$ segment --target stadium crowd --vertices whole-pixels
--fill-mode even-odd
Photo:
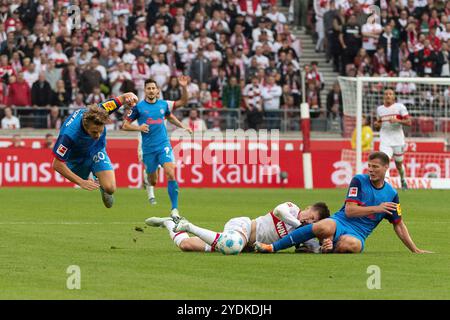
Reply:
[[[0,12],[0,118],[7,118],[6,127],[58,128],[65,117],[75,110],[127,91],[133,91],[142,99],[144,80],[151,77],[157,81],[164,99],[177,100],[182,95],[176,76],[183,74],[190,75],[188,107],[182,113],[188,123],[199,130],[233,128],[281,128],[283,119],[289,118],[288,130],[298,130],[300,114],[290,110],[297,109],[301,99],[301,44],[290,29],[307,27],[317,35],[316,52],[325,51],[337,71],[344,75],[358,75],[448,76],[450,25],[447,21],[450,14],[450,3],[439,0],[374,1],[370,0],[283,0],[281,4],[292,7],[288,18],[279,11],[276,0],[235,0],[231,1],[201,0],[180,1],[176,0],[77,0],[73,1],[31,0],[1,0]],[[339,85],[331,90],[325,103],[320,102],[320,91],[324,88],[323,78],[315,62],[303,69],[306,74],[306,99],[310,104],[312,118],[343,115]],[[381,21],[370,24],[366,23],[371,3],[381,7]],[[119,113],[108,127],[115,129],[120,128],[121,118]]]

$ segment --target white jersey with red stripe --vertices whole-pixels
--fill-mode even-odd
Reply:
[[[256,218],[256,241],[264,243],[272,243],[278,240],[296,228],[282,221],[276,217],[273,213],[273,211],[278,210],[283,212],[287,215],[292,215],[296,220],[300,209],[298,206],[290,202],[286,202],[279,205],[272,211],[263,216]]]
[[[390,120],[393,119],[405,119],[409,117],[408,111],[405,105],[401,103],[395,103],[388,107],[382,105],[377,107],[377,118],[382,122],[381,126],[380,135],[380,143],[386,146],[403,146],[405,143],[405,139],[402,125],[399,123],[391,123]]]

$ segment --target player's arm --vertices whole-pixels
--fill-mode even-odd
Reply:
[[[278,205],[272,212],[277,218],[291,226],[295,228],[297,228],[301,225],[299,220],[294,218],[294,216],[289,213],[290,209],[288,205],[285,203]]]
[[[360,180],[355,176],[352,180],[349,187],[347,197],[345,201],[345,213],[347,217],[352,218],[357,218],[366,216],[377,213],[385,213],[392,216],[392,212],[397,211],[397,203],[393,202],[384,202],[379,205],[375,206],[366,206],[364,202],[364,198],[361,186]]]
[[[110,115],[119,109],[124,105],[133,106],[138,102],[138,98],[135,94],[131,92],[127,92],[115,98],[109,99],[98,104],[98,106],[106,110]]]
[[[391,119],[390,122],[393,123],[398,123],[405,126],[411,126],[412,124],[412,120],[410,116],[408,115],[404,116],[400,117],[402,118]]]
[[[79,186],[83,189],[90,191],[91,191],[95,190],[99,188],[99,184],[95,181],[92,179],[85,180],[81,178],[70,170],[66,163],[60,160],[56,157],[55,157],[52,165],[53,169],[59,173],[67,179],[73,183],[77,184]]]
[[[183,75],[178,78],[178,81],[181,87],[182,91],[182,95],[180,99],[173,102],[173,108],[174,109],[185,106],[187,104],[188,100],[188,91],[187,93],[188,78],[190,77],[186,76]]]
[[[122,125],[121,129],[125,131],[137,131],[145,133],[149,133],[149,126],[146,124],[136,125],[132,124],[139,116],[139,112],[137,108],[137,106],[136,106],[131,109],[125,117]]]
[[[377,117],[376,121],[375,119],[373,126],[374,124],[374,129],[378,131],[379,130],[380,130],[382,122],[380,118]]]
[[[181,128],[187,131],[191,134],[193,133],[192,129],[183,125],[171,112],[171,114],[167,116],[167,120],[172,124],[179,128]]]
[[[398,223],[394,224],[394,230],[397,235],[400,239],[411,252],[416,253],[433,253],[430,251],[424,250],[417,248],[417,247],[414,243],[410,235],[406,226],[402,220]]]

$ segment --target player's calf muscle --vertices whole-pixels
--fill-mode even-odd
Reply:
[[[313,231],[316,236],[320,239],[324,239],[334,235],[334,234],[336,227],[334,221],[330,219],[325,219],[323,220],[318,222],[313,225]]]

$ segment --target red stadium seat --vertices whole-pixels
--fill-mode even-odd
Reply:
[[[440,131],[446,133],[450,133],[450,118],[440,118]]]
[[[419,127],[419,131],[420,133],[428,135],[435,132],[435,126],[434,119],[430,117],[419,117],[418,120]]]

